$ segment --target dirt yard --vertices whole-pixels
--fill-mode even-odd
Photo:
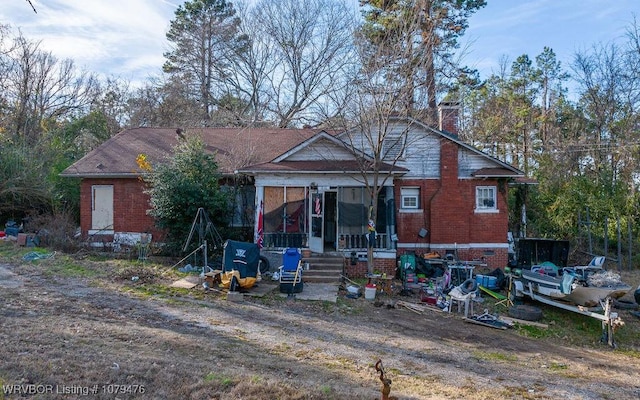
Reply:
[[[527,338],[523,329],[498,330],[465,322],[460,316],[428,310],[422,313],[358,298],[350,300],[341,293],[337,303],[307,301],[283,298],[275,292],[263,297],[244,297],[244,302],[228,302],[224,293],[205,291],[201,285],[189,290],[167,288],[178,276],[167,268],[132,262],[76,260],[59,256],[37,261],[0,261],[0,344],[0,367],[1,399],[253,399],[257,400],[330,399],[380,399],[382,386],[374,366],[379,359],[391,382],[391,396],[404,400],[433,399],[640,399],[640,325],[630,311],[619,310],[627,325],[622,328],[626,332],[615,351],[600,342],[587,327],[600,323],[586,317],[575,325],[587,333],[566,337]]]

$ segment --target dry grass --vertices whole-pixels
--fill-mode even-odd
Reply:
[[[171,282],[184,276],[161,264],[86,257],[80,259],[60,254],[51,259],[25,263],[21,257],[27,250],[0,242],[0,288],[2,292],[0,341],[3,345],[0,381],[3,385],[48,385],[55,387],[99,388],[93,397],[48,394],[29,398],[212,399],[380,399],[381,384],[373,366],[382,358],[392,383],[392,394],[404,400],[431,399],[545,399],[636,398],[640,393],[635,377],[640,373],[638,322],[630,318],[618,334],[619,349],[614,351],[598,343],[598,327],[589,322],[545,313],[545,318],[557,318],[552,330],[538,338],[526,338],[527,331],[501,331],[466,323],[454,315],[431,312],[419,314],[402,309],[378,307],[363,299],[354,300],[341,297],[337,303],[287,301],[274,294],[240,303],[227,302],[223,293],[168,288]],[[113,389],[115,384],[125,392],[117,394],[104,392]],[[640,273],[628,276],[640,285]]]

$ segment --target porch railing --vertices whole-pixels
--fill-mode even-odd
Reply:
[[[365,249],[369,247],[369,242],[366,234],[340,234],[339,237],[338,247],[341,249]],[[375,240],[374,244],[374,248],[379,249],[388,249],[392,247],[390,247],[389,236],[386,234],[382,234],[378,233]]]
[[[307,247],[307,233],[265,233],[264,238],[263,246],[267,248],[300,248]]]
[[[307,246],[307,233],[265,233],[263,245],[266,248],[284,248],[293,247],[302,248]],[[368,248],[368,241],[365,234],[340,234],[338,238],[338,250],[349,249],[364,249]],[[379,249],[390,249],[391,244],[389,240],[389,235],[377,233],[374,248]]]

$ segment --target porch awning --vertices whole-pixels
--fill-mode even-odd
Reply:
[[[363,165],[355,160],[310,160],[308,161],[282,161],[275,163],[271,162],[258,164],[239,169],[238,172],[245,173],[262,173],[267,172],[290,173],[315,173],[319,172],[326,173],[337,173],[341,174],[348,173],[354,174],[363,172]],[[378,171],[401,175],[409,171],[408,169],[399,166],[395,166],[385,163],[379,165]]]
[[[478,178],[520,178],[523,176],[522,173],[518,173],[504,168],[481,168],[472,173],[471,175]]]

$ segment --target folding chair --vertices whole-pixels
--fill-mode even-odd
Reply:
[[[286,248],[283,253],[283,263],[279,268],[279,289],[281,293],[289,293],[289,294],[302,292],[303,288],[303,283],[302,276],[303,272],[302,261],[302,256],[300,250],[296,248]]]
[[[591,267],[602,267],[604,264],[606,260],[607,259],[603,256],[596,256],[589,262],[588,266]]]
[[[498,300],[495,304],[495,306],[502,305],[506,306],[507,308],[513,306],[514,304],[512,300],[512,294],[513,276],[508,273],[507,292],[506,296],[500,294],[489,290],[485,288],[480,287],[481,290]]]

